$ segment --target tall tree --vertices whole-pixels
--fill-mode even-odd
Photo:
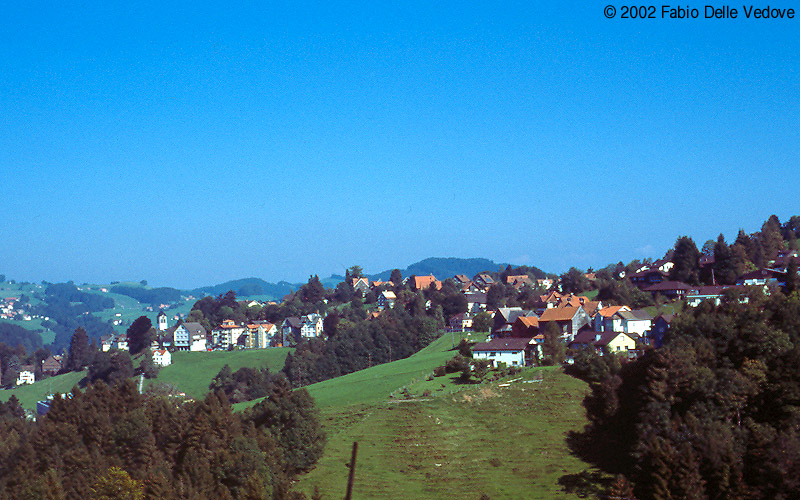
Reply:
[[[402,285],[403,278],[402,275],[401,271],[398,269],[393,269],[391,272],[389,281],[390,280],[396,288]]]
[[[670,272],[670,280],[685,282],[691,284],[699,284],[699,265],[700,253],[691,237],[685,236],[681,236],[676,241],[672,258],[673,266]]]
[[[88,336],[86,330],[82,327],[78,327],[72,336],[66,363],[66,369],[69,371],[81,371],[90,363],[92,355],[90,349]]]
[[[560,364],[564,361],[566,353],[566,346],[561,336],[561,330],[556,322],[551,321],[547,323],[543,331],[544,338],[542,348],[545,358],[554,364]]]
[[[136,319],[127,330],[127,334],[129,350],[132,355],[136,355],[149,347],[153,339],[150,331],[152,327],[151,321],[148,317],[143,315]]]

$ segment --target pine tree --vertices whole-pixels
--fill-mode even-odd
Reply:
[[[82,327],[78,327],[75,331],[71,339],[69,350],[66,363],[66,369],[69,371],[81,371],[90,363],[91,355],[88,336],[86,330]]]

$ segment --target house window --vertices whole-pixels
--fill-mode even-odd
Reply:
[[[489,356],[490,355],[492,357],[496,356],[498,354],[495,352],[490,352]]]
[[[512,365],[518,365],[518,361],[514,361],[513,360]]]

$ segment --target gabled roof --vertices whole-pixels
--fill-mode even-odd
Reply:
[[[631,310],[627,305],[622,305],[620,306],[608,306],[601,309],[598,312],[602,317],[609,318],[619,311],[622,310]]]
[[[550,308],[544,310],[539,318],[539,322],[558,321],[571,321],[578,313],[578,311],[583,310],[581,306],[576,307],[562,308]]]
[[[535,316],[521,316],[516,319],[516,322],[530,328],[531,327],[538,328],[539,324],[539,319]]]
[[[301,328],[302,324],[302,323],[299,317],[287,317],[284,321],[284,325],[288,325],[292,328],[297,328],[297,329]]]
[[[430,287],[431,283],[435,283],[437,289],[441,289],[442,285],[440,281],[436,280],[435,275],[423,276],[417,276],[413,276],[412,287],[417,290],[422,290],[426,289]]]
[[[487,300],[487,292],[470,292],[464,294],[464,295],[469,303],[475,303],[486,304]]]
[[[638,321],[653,320],[652,316],[644,310],[635,310],[631,311],[617,311],[616,315],[627,321],[633,320],[634,321]]]
[[[615,332],[611,331],[603,332],[597,332],[589,330],[583,330],[577,334],[571,344],[588,344],[600,347],[608,345],[612,341],[620,335],[625,335],[634,340],[631,336],[623,332]]]
[[[396,294],[392,291],[384,291],[380,294],[386,299],[396,299]]]
[[[470,280],[467,276],[462,274],[459,274],[453,277],[458,282],[464,284],[465,284],[471,281]]]
[[[473,352],[500,351],[518,351],[523,350],[530,345],[531,339],[521,338],[506,337],[504,338],[496,338],[488,342],[475,344],[472,348]]]
[[[477,281],[479,277],[485,284],[489,285],[494,284],[494,281],[492,277],[487,273],[478,273],[473,279],[473,281]]]
[[[531,316],[535,317],[535,314],[533,312],[524,310],[520,307],[509,307],[505,308],[498,308],[497,313],[504,319],[506,323],[513,323],[518,317],[523,316]]]
[[[671,323],[675,316],[674,314],[669,314],[663,313],[658,315],[653,319],[653,323],[655,323],[659,318],[663,319],[667,324]]]
[[[199,323],[195,322],[187,322],[182,325],[190,334],[195,335],[206,335],[206,331],[203,326]]]

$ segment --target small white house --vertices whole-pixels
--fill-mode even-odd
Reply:
[[[20,370],[16,384],[18,385],[29,384],[33,384],[35,381],[35,374],[32,366],[23,366]]]
[[[165,349],[156,348],[152,350],[152,355],[154,364],[163,367],[171,365],[171,353]]]
[[[323,332],[323,319],[321,315],[315,313],[301,317],[301,335],[306,338],[314,338],[320,336]]]
[[[532,339],[526,338],[519,338],[508,337],[504,338],[496,338],[488,342],[475,344],[472,349],[474,359],[485,359],[490,361],[493,367],[499,363],[504,363],[508,366],[525,366],[530,363],[531,358],[531,354],[535,347],[531,343]]]

